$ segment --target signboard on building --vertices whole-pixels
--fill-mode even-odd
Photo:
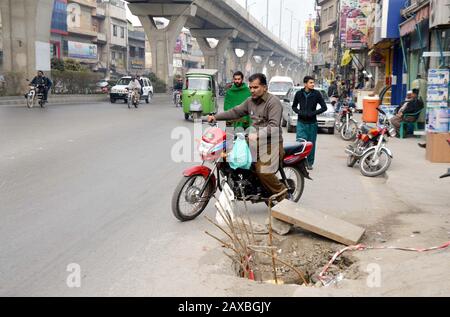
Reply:
[[[401,15],[401,10],[403,5],[403,1],[393,0],[382,0],[382,10],[381,33],[381,39],[397,39],[400,37],[398,25],[401,24],[403,19]]]
[[[348,48],[353,48],[357,49],[360,48],[368,43],[368,18],[373,10],[373,5],[370,0],[342,0],[341,3],[341,18],[340,16],[341,42]]]
[[[67,35],[68,34],[67,25],[67,0],[55,0],[52,15],[51,28],[51,32],[54,33],[58,34]]]
[[[68,41],[68,57],[74,58],[91,59],[97,59],[97,44],[83,43],[71,41]]]
[[[135,69],[141,69],[145,68],[145,61],[143,60],[131,60],[130,63],[132,68]]]
[[[316,65],[318,66],[325,65],[325,61],[323,53],[312,54],[312,63],[315,67]]]
[[[70,3],[67,7],[67,24],[69,28],[80,28],[81,24],[81,8],[79,4],[75,3]]]
[[[305,29],[307,40],[308,38],[310,48],[310,52],[313,54],[318,53],[319,49],[319,43],[320,39],[318,34],[315,30],[315,28],[316,20],[312,19],[310,19],[306,21],[306,25]]]

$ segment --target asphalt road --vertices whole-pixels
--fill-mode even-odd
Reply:
[[[1,204],[0,245],[0,294],[5,295],[162,295],[165,289],[179,289],[180,284],[171,286],[164,276],[183,276],[190,273],[189,262],[182,259],[190,256],[189,236],[201,234],[202,221],[182,224],[176,221],[170,210],[171,196],[184,168],[190,164],[176,164],[171,159],[171,149],[175,142],[170,139],[173,128],[179,126],[192,127],[192,123],[185,122],[181,110],[173,107],[162,96],[149,105],[143,104],[141,108],[129,110],[124,104],[103,103],[65,106],[49,105],[47,109],[16,107],[0,107],[0,198]],[[66,271],[71,263],[78,264],[81,270],[81,288],[68,288],[66,280],[73,271]]]

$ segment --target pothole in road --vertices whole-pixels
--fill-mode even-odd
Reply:
[[[301,272],[309,285],[323,286],[317,277],[331,259],[335,253],[343,248],[343,246],[300,229],[296,229],[285,237],[274,235],[273,240],[273,244],[276,258],[290,265],[285,265],[277,260],[275,264],[277,277],[279,284],[291,284],[304,285],[303,279],[299,276],[298,271]],[[343,254],[330,267],[327,272],[327,276],[335,278],[339,276],[349,279],[358,279],[361,275],[358,265],[358,260],[353,256]],[[257,253],[252,262],[252,266],[254,275],[254,280],[258,282],[269,282],[274,283],[274,277],[272,257],[265,254]],[[257,245],[264,247],[268,245],[268,236],[257,236],[256,241]],[[242,268],[234,262],[234,270],[239,277],[244,277],[244,272]]]

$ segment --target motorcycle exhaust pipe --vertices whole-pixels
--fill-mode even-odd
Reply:
[[[356,153],[353,151],[349,149],[347,149],[346,148],[345,153],[351,155],[356,156]]]

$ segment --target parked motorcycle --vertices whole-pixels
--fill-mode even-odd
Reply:
[[[227,134],[215,125],[204,133],[198,150],[204,163],[200,166],[195,166],[184,171],[182,179],[174,192],[172,200],[172,212],[179,221],[189,221],[194,219],[202,213],[217,190],[221,191],[225,183],[229,185],[237,200],[255,203],[266,202],[272,195],[265,190],[254,171],[254,166],[249,170],[239,169],[235,170],[222,158],[226,157]],[[277,175],[288,188],[288,199],[295,202],[300,201],[305,185],[305,178],[310,179],[309,174],[306,169],[306,159],[314,146],[311,142],[304,141],[284,145],[285,155]],[[212,163],[212,168],[205,166],[206,161]]]
[[[450,177],[450,169],[448,169],[448,172],[440,177],[441,179],[445,178]],[[450,147],[450,139],[448,139],[447,142],[449,145]]]
[[[130,110],[133,105],[137,109],[140,101],[138,90],[134,89],[130,89],[126,88],[128,93],[127,100],[128,107]]]
[[[26,96],[27,104],[27,108],[32,108],[35,104],[37,99],[41,108],[45,108],[44,91],[45,88],[44,85],[39,85],[33,86],[35,85],[30,85],[29,87],[29,91]]]
[[[392,126],[385,112],[378,108],[377,110],[383,115],[382,124],[374,128],[364,125],[360,125],[355,143],[347,148],[346,152],[348,155],[347,162],[347,166],[352,167],[359,161],[361,174],[368,177],[375,177],[381,175],[387,171],[392,162],[393,156],[391,151],[386,146],[389,137],[396,137],[396,132],[395,127]]]
[[[355,111],[355,107],[350,107],[347,103],[343,103],[345,104],[339,109],[336,120],[335,124],[335,128],[340,134],[342,139],[346,141],[352,140],[356,137],[357,133],[357,121],[353,119],[353,115]]]

